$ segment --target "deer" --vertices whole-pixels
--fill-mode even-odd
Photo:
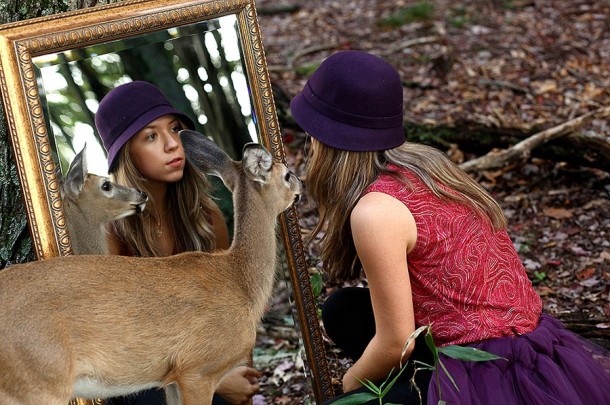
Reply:
[[[179,133],[188,159],[198,169],[219,177],[232,193],[234,208],[234,236],[229,249],[210,253],[188,252],[166,257],[141,257],[86,255],[60,257],[14,265],[0,272],[0,404],[65,404],[73,397],[104,398],[130,394],[146,388],[164,387],[168,404],[209,404],[220,379],[228,370],[247,362],[255,343],[256,330],[273,290],[277,257],[276,223],[278,215],[290,207],[302,193],[302,183],[283,162],[277,160],[261,145],[253,143],[244,146],[242,160],[234,161],[212,141],[195,131],[184,130]]]
[[[108,255],[108,250],[106,238],[106,223],[134,214],[140,214],[144,209],[148,199],[147,194],[133,188],[125,187],[113,182],[107,177],[101,176],[88,172],[85,145],[72,161],[65,178],[60,177],[60,193],[73,253],[78,255],[93,254]]]

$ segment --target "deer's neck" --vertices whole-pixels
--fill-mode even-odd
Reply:
[[[74,254],[82,255],[85,254],[106,255],[108,251],[104,225],[97,221],[87,217],[77,206],[66,204],[65,207],[66,221]]]
[[[264,204],[258,193],[248,187],[241,187],[236,194],[234,190],[235,224],[234,235],[231,249],[235,262],[236,274],[251,300],[253,314],[258,317],[262,315],[272,291],[274,280],[277,250],[275,231],[277,215],[269,210]]]

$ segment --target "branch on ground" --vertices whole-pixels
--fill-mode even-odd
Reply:
[[[557,126],[541,131],[506,149],[499,151],[493,151],[481,157],[460,164],[460,167],[467,172],[475,172],[479,171],[499,168],[510,162],[526,159],[530,156],[532,150],[550,141],[565,137],[570,141],[582,145],[592,145],[597,149],[602,151],[602,156],[610,156],[610,144],[605,140],[591,135],[581,134],[575,137],[574,133],[577,129],[594,119],[600,119],[610,116],[610,106],[606,106],[590,112],[565,122]]]

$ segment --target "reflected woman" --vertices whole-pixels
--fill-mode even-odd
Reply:
[[[188,251],[210,251],[229,248],[229,233],[221,211],[209,195],[209,186],[207,178],[188,163],[178,133],[182,128],[194,129],[194,122],[183,113],[175,109],[160,90],[148,82],[136,81],[113,88],[100,103],[95,119],[96,126],[108,155],[109,173],[117,183],[145,191],[149,197],[149,201],[142,215],[128,217],[114,222],[109,227],[108,244],[110,254],[134,256],[166,256]],[[262,373],[250,367],[240,366],[228,373],[221,382],[214,397],[214,404],[246,404],[259,389],[258,378]],[[165,404],[164,392],[159,389],[144,390],[135,396],[108,399],[108,404]]]

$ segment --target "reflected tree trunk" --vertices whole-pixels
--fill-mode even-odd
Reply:
[[[0,259],[0,270],[12,264],[30,261],[35,259],[32,243],[27,223],[27,219],[16,168],[3,107],[0,104]],[[32,18],[64,12],[73,9],[89,7],[95,5],[113,3],[117,0],[70,0],[66,1],[44,0],[4,0],[4,7],[0,9],[0,24],[24,20]]]

